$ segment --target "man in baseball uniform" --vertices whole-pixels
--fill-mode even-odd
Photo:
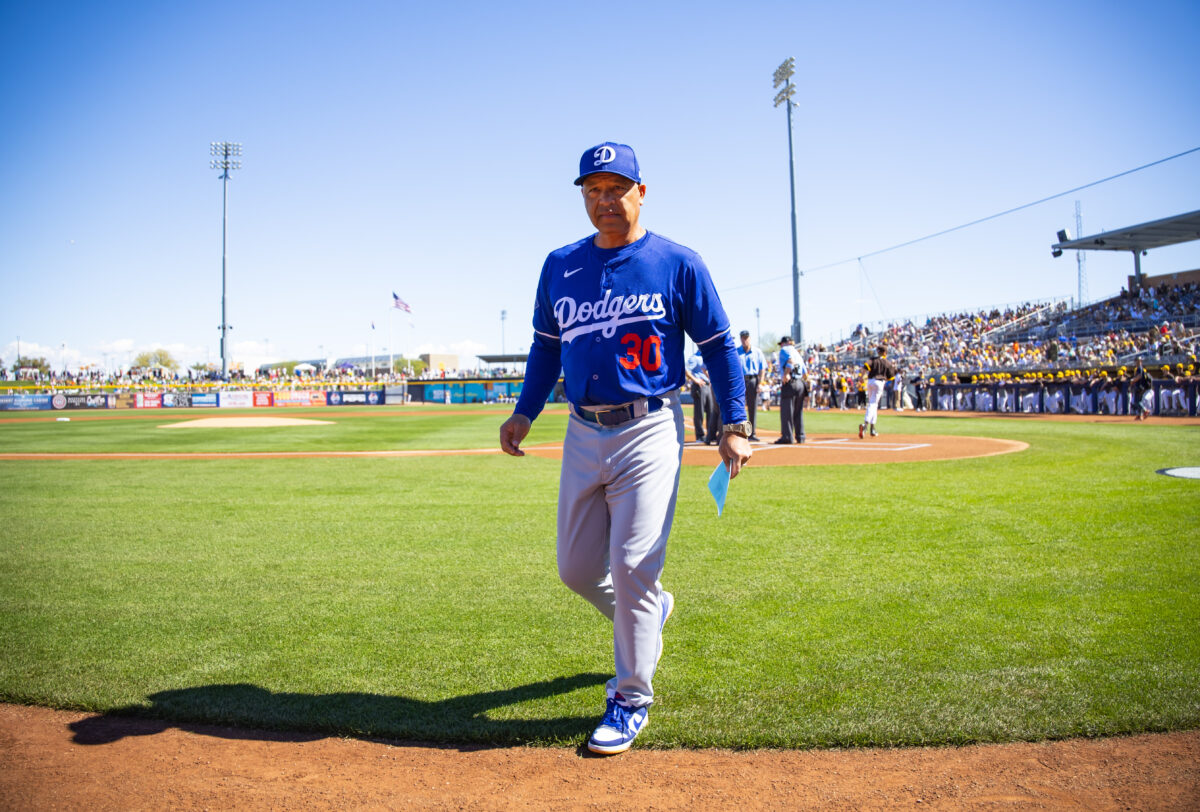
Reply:
[[[1131,400],[1134,404],[1135,416],[1135,421],[1144,421],[1154,413],[1154,394],[1153,379],[1144,366],[1142,358],[1136,359],[1136,365],[1130,381],[1131,393]]]
[[[500,427],[500,446],[508,455],[523,456],[520,446],[562,372],[570,413],[563,449],[557,521],[557,557],[560,578],[613,622],[615,675],[607,684],[606,711],[587,743],[591,751],[610,755],[626,751],[645,724],[654,695],[652,680],[663,649],[662,628],[674,608],[674,598],[660,583],[676,500],[685,429],[677,393],[684,381],[684,345],[688,336],[700,349],[725,421],[718,452],[734,477],[751,456],[742,374],[728,320],[703,260],[693,251],[645,229],[638,222],[646,191],[633,148],[607,141],[584,152],[575,184],[582,187],[583,204],[597,232],[551,253],[542,268],[534,306],[533,335],[524,384],[513,415]]]
[[[896,372],[895,366],[887,359],[886,347],[879,345],[865,366],[864,373],[866,381],[867,404],[864,422],[859,425],[859,439],[863,438],[865,430],[869,427],[871,437],[877,436],[876,424],[880,398],[883,392],[886,381],[895,376]]]

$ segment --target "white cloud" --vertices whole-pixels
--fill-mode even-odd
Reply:
[[[98,346],[97,351],[110,354],[128,352],[132,350],[135,346],[135,342],[133,339],[124,338],[102,343]]]
[[[464,340],[450,344],[452,352],[456,353],[459,357],[460,368],[474,368],[480,363],[477,358],[478,355],[487,351],[488,346],[479,342],[468,340]]]
[[[67,368],[73,370],[85,367],[103,367],[113,371],[128,367],[138,354],[159,349],[166,350],[185,369],[198,362],[206,361],[206,347],[180,342],[142,341],[126,338],[122,338],[99,343],[93,347],[77,349],[68,346],[63,352]],[[59,368],[58,356],[54,355],[53,362],[55,368]]]

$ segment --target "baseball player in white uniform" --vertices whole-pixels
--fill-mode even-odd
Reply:
[[[863,438],[865,430],[869,429],[872,438],[878,434],[876,425],[880,399],[883,393],[886,381],[895,376],[896,372],[895,367],[886,357],[886,348],[881,345],[876,347],[873,356],[865,365],[863,374],[867,377],[866,384],[867,404],[864,420],[859,427],[859,439]]]
[[[693,251],[644,229],[638,221],[646,192],[635,153],[628,145],[606,142],[584,152],[576,181],[596,233],[551,253],[542,267],[534,308],[534,334],[523,388],[513,415],[500,427],[500,445],[507,454],[523,456],[520,446],[562,372],[570,413],[563,453],[557,519],[557,557],[560,578],[613,622],[615,676],[607,682],[606,712],[587,743],[592,752],[611,754],[626,751],[645,724],[654,695],[652,680],[663,649],[662,628],[674,608],[674,598],[660,583],[676,500],[685,429],[677,393],[684,382],[684,337],[690,337],[702,352],[724,420],[719,452],[734,477],[751,456],[742,374],[728,320],[703,260]]]

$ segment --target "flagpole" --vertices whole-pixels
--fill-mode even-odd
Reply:
[[[390,312],[389,317],[389,380],[394,372],[394,340],[393,335],[394,317]],[[393,307],[392,310],[397,309]]]
[[[371,380],[374,380],[376,372],[375,368],[374,335],[375,327],[374,322],[371,322],[370,349],[371,375]]]

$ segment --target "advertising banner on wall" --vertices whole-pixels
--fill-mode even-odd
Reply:
[[[447,405],[454,403],[463,403],[464,388],[462,384],[432,384],[425,387],[425,402],[443,403]]]
[[[192,397],[191,393],[181,393],[169,392],[162,395],[162,406],[169,408],[185,408],[192,406]]]
[[[218,406],[221,408],[249,408],[253,407],[253,392],[247,391],[232,391],[230,392],[220,392],[218,398]]]
[[[379,405],[384,401],[383,393],[378,390],[357,391],[328,391],[327,396],[327,402],[329,406],[348,405]]]
[[[109,408],[109,396],[102,394],[92,394],[86,395],[74,394],[72,395],[58,395],[54,397],[54,407],[64,409],[102,409]],[[58,405],[61,399],[62,405]]]
[[[144,408],[160,408],[162,404],[162,393],[120,393],[109,397],[110,408],[118,408],[122,409],[131,408],[139,409]]]
[[[218,406],[218,398],[216,393],[212,392],[206,392],[202,393],[192,393],[190,398],[192,407],[200,407],[209,408]]]
[[[399,386],[388,386],[385,390],[383,402],[390,404],[401,404],[406,402],[407,386],[403,385]]]
[[[273,405],[273,393],[268,391],[257,391],[253,393],[253,407],[269,407]]]
[[[301,407],[326,406],[326,393],[322,391],[299,390],[299,391],[282,390],[274,393],[273,405],[277,407]]]
[[[48,410],[52,408],[52,395],[25,395],[6,395],[0,396],[0,410],[13,411]]]

